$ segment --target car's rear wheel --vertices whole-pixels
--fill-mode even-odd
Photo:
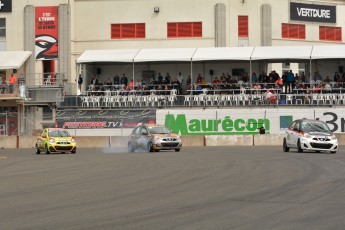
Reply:
[[[45,147],[45,152],[46,154],[50,154],[52,152],[50,152],[47,144]]]
[[[180,152],[180,149],[175,149],[175,152]]]
[[[297,151],[301,153],[302,151],[303,153],[303,150],[301,146],[300,140],[298,140],[297,145]]]
[[[38,146],[36,144],[35,148],[35,152],[36,154],[40,154],[40,150]]]
[[[287,146],[286,139],[284,139],[283,142],[283,151],[285,152],[289,152],[290,148],[288,147]]]
[[[134,148],[133,144],[130,142],[128,142],[128,152],[134,152],[135,149]]]

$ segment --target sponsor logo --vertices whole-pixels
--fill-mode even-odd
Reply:
[[[165,118],[165,125],[171,129],[175,133],[183,135],[218,135],[241,134],[258,134],[258,128],[264,126],[268,134],[270,130],[270,121],[267,119],[260,119],[250,118],[246,120],[241,118],[233,119],[229,116],[225,116],[224,119],[187,119],[185,114],[172,115],[174,114],[167,114]]]

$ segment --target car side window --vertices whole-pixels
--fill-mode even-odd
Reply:
[[[296,122],[294,130],[299,131],[300,131],[300,122]]]
[[[294,130],[295,128],[296,122],[294,122],[290,125],[289,129]]]
[[[139,134],[140,130],[140,126],[138,127],[133,130],[133,134]]]
[[[142,135],[147,135],[148,134],[148,130],[144,127],[142,127],[141,132]]]

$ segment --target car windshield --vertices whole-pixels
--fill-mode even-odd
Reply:
[[[68,137],[71,135],[65,130],[50,130],[48,133],[49,136],[52,137]]]
[[[327,133],[331,132],[329,128],[326,123],[320,122],[303,122],[302,125],[302,130],[305,132],[327,132]]]
[[[148,127],[150,133],[157,134],[169,134],[170,132],[170,131],[167,127],[163,126],[154,126],[152,127]]]

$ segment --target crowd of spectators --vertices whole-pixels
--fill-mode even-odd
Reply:
[[[250,76],[246,73],[242,73],[241,76],[232,76],[228,73],[223,73],[219,76],[214,77],[209,83],[199,72],[193,81],[190,75],[186,78],[180,73],[174,78],[167,72],[164,77],[160,72],[157,77],[149,78],[144,78],[135,82],[124,74],[120,77],[117,73],[111,80],[110,76],[106,81],[102,82],[95,74],[88,87],[88,91],[95,95],[103,95],[108,91],[120,91],[126,93],[135,90],[144,93],[154,90],[161,94],[168,94],[171,89],[176,89],[178,94],[196,94],[201,93],[205,89],[221,94],[226,93],[231,93],[235,94],[246,93],[254,94],[270,92],[283,94],[308,93],[323,93],[340,92],[345,84],[345,74],[335,73],[332,79],[328,76],[322,77],[318,70],[316,71],[311,78],[307,77],[303,71],[301,74],[291,72],[293,70],[285,71],[281,76],[274,70],[268,74],[263,71],[258,75],[254,72]]]

